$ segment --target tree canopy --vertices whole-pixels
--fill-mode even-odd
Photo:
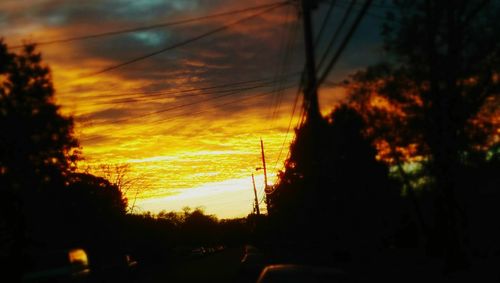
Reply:
[[[390,234],[385,223],[396,221],[399,208],[398,199],[399,193],[393,181],[389,180],[388,169],[376,159],[376,152],[369,139],[364,136],[363,131],[365,122],[356,110],[346,105],[340,105],[317,127],[321,130],[321,138],[312,139],[312,125],[307,123],[297,130],[297,136],[291,147],[291,157],[287,160],[285,171],[281,173],[279,181],[270,197],[271,209],[270,213],[285,239],[313,243],[328,243],[330,253],[334,249],[345,249],[351,253],[369,252],[369,247],[383,245],[384,238]],[[316,158],[310,154],[312,146],[319,154]]]
[[[76,173],[76,163],[80,157],[79,143],[73,134],[74,118],[61,115],[60,106],[56,104],[50,69],[43,64],[41,54],[35,51],[35,45],[27,45],[18,53],[11,53],[0,39],[0,194],[0,234],[2,238],[0,258],[0,264],[18,275],[23,264],[22,254],[28,249],[41,246],[54,248],[94,245],[117,242],[121,230],[120,219],[125,215],[127,203],[119,187],[105,179],[88,174]]]
[[[36,52],[34,45],[27,45],[20,54],[10,53],[6,45],[0,40],[0,129],[0,181],[3,189],[24,190],[38,190],[50,188],[57,182],[63,182],[63,175],[70,170],[77,158],[78,143],[73,134],[73,118],[63,116],[60,112],[60,106],[56,105],[54,99],[54,90],[49,68],[42,64],[41,55]]]
[[[391,13],[384,30],[385,48],[390,57],[387,61],[358,72],[351,77],[352,81],[348,87],[351,103],[363,116],[368,123],[367,133],[374,138],[381,159],[389,165],[399,165],[411,162],[417,162],[423,165],[426,177],[431,181],[426,183],[435,196],[432,221],[434,229],[432,238],[438,242],[433,246],[444,251],[450,269],[464,264],[459,262],[463,257],[467,231],[467,222],[464,210],[466,198],[457,196],[465,183],[469,184],[468,191],[481,182],[469,167],[487,163],[486,156],[496,154],[494,148],[499,141],[500,113],[500,39],[497,34],[500,24],[497,18],[500,8],[490,1],[394,1],[395,11]]]

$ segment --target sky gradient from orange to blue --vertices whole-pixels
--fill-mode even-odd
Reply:
[[[38,46],[45,62],[52,70],[56,101],[62,106],[61,113],[74,116],[76,122],[75,133],[82,146],[84,160],[80,166],[107,164],[130,164],[129,178],[141,179],[127,195],[131,204],[136,197],[134,212],[180,210],[186,206],[203,206],[206,212],[222,218],[243,217],[252,211],[253,192],[251,174],[255,174],[260,200],[263,192],[263,182],[260,156],[260,137],[264,140],[270,184],[275,182],[278,170],[282,169],[300,112],[301,101],[291,119],[299,78],[304,63],[303,36],[296,6],[286,5],[197,41],[106,73],[90,75],[100,70],[186,40],[258,12],[253,10],[186,24],[71,42]],[[82,1],[60,0],[2,0],[0,4],[0,35],[10,47],[25,42],[40,42],[181,20],[271,3],[273,0],[92,0]],[[382,55],[378,30],[381,20],[368,17],[362,24],[328,81],[340,81],[353,71],[369,64]],[[323,86],[319,92],[322,112],[327,114],[344,96],[342,90],[332,86]],[[349,1],[343,0],[334,9],[333,16],[324,33],[329,40]],[[249,83],[235,86],[194,91],[189,90],[260,79],[274,80],[282,75],[286,78],[279,83]],[[329,5],[327,0],[314,13],[314,26],[318,30]],[[319,41],[318,50],[325,45],[327,40]],[[292,130],[286,135],[291,120]],[[239,89],[237,94],[230,90]]]

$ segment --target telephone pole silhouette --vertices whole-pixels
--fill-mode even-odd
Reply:
[[[262,168],[264,171],[264,190],[266,195],[265,199],[266,203],[267,212],[268,216],[269,214],[270,209],[269,196],[271,193],[268,186],[267,171],[265,157],[264,147],[262,138],[260,139],[261,147],[261,154],[263,167]]]
[[[257,193],[255,181],[253,172],[252,175],[252,177],[253,187],[255,199],[255,210],[257,215],[259,216],[260,214],[259,203]]]
[[[304,104],[303,104],[307,119],[311,122],[317,122],[321,117],[318,100],[317,88],[317,82],[315,66],[316,66],[312,27],[311,18],[311,14],[313,9],[317,8],[318,2],[317,0],[299,0],[301,3],[301,9],[303,21],[303,27],[305,50],[306,65],[305,72],[304,100]]]
[[[304,78],[303,106],[306,117],[306,122],[312,124],[314,129],[320,123],[321,117],[319,106],[317,90],[318,88],[317,84],[316,71],[315,52],[313,40],[313,36],[311,18],[311,14],[313,9],[317,8],[318,0],[296,0],[299,7],[302,14],[306,64],[305,69],[303,74]],[[273,192],[268,185],[267,178],[267,173],[263,141],[261,140],[261,151],[264,174],[265,192],[265,198],[268,216],[270,214],[271,206],[269,197]],[[312,151],[315,156],[317,153],[313,147]]]

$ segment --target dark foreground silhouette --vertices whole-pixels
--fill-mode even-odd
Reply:
[[[266,189],[269,206],[267,216],[249,215],[246,219],[218,220],[199,209],[138,215],[127,213],[127,202],[118,183],[77,170],[77,161],[82,157],[73,134],[73,119],[60,114],[48,69],[33,46],[28,45],[18,54],[9,51],[0,40],[0,265],[9,281],[87,280],[101,282],[140,280],[148,268],[181,264],[186,272],[199,260],[210,266],[210,255],[252,244],[255,252],[241,250],[240,272],[250,272],[253,282],[264,267],[271,264],[290,264],[301,266],[291,272],[318,270],[314,266],[340,270],[353,280],[481,282],[499,281],[500,227],[496,218],[500,213],[500,174],[499,119],[500,68],[499,5],[494,1],[395,1],[383,32],[389,60],[357,72],[342,84],[348,94],[347,99],[327,116],[308,119],[298,126],[290,155],[276,185]]]

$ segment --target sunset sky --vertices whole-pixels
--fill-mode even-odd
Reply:
[[[247,216],[252,210],[253,196],[251,174],[255,173],[260,198],[263,192],[262,170],[254,170],[260,166],[260,137],[265,143],[270,184],[276,180],[276,174],[283,166],[293,134],[293,128],[286,138],[288,124],[296,125],[300,112],[300,100],[291,121],[291,116],[304,59],[303,37],[296,5],[286,5],[185,45],[110,71],[98,74],[102,70],[185,41],[264,10],[255,10],[171,26],[39,46],[45,62],[51,67],[56,93],[56,102],[62,105],[63,114],[74,116],[76,123],[75,133],[81,143],[84,159],[80,168],[102,164],[130,164],[129,178],[139,178],[134,189],[126,192],[131,204],[138,190],[134,212],[169,210],[180,210],[185,206],[203,206],[207,213],[223,218]],[[85,0],[0,0],[0,35],[10,47],[26,42],[43,42],[171,22],[275,3],[271,0]],[[375,62],[383,56],[379,31],[384,10],[382,6],[373,6],[329,78],[329,82],[341,81],[354,71]],[[339,0],[318,47],[318,58],[322,56],[322,50],[335,30],[348,5],[349,0]],[[323,114],[328,113],[344,96],[343,90],[330,85],[320,89],[320,103]],[[314,15],[316,32],[329,6],[330,0],[319,5]]]

